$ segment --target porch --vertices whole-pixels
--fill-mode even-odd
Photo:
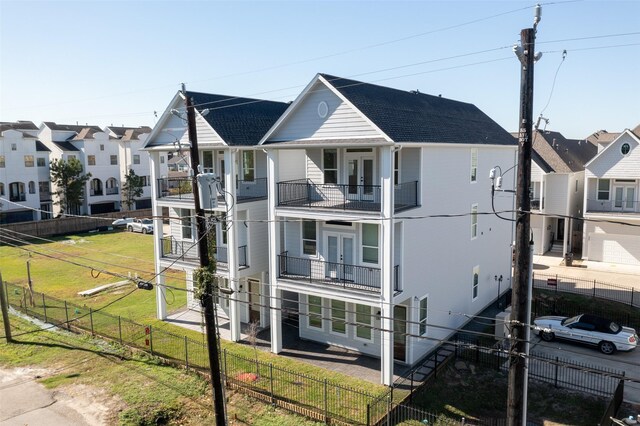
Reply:
[[[158,199],[162,199],[168,201],[182,201],[193,202],[193,198],[192,179],[188,177],[181,177],[177,178],[161,178],[157,179],[157,189]],[[267,178],[257,178],[253,180],[236,180],[236,202],[240,203],[254,201],[267,198]],[[224,190],[225,192],[225,184],[223,180],[219,185],[217,198],[219,203],[225,203]]]
[[[199,266],[198,246],[192,241],[182,241],[178,240],[172,236],[166,236],[161,238],[161,257],[173,260],[180,259],[189,264]],[[228,267],[228,247],[224,246],[218,246],[214,248],[216,261],[218,268],[226,270]],[[241,268],[247,267],[247,245],[238,247],[238,266]]]

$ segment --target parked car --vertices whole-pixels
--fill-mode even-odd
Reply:
[[[535,329],[543,341],[551,341],[557,338],[576,342],[588,345],[597,346],[603,354],[612,354],[616,351],[630,351],[638,345],[638,336],[633,328],[622,326],[608,319],[588,314],[581,314],[573,317],[555,316],[545,316],[534,319]]]
[[[122,217],[122,218],[114,220],[112,223],[112,226],[116,227],[120,227],[125,228],[129,223],[133,222],[134,219],[132,218]]]
[[[154,229],[153,221],[150,219],[134,219],[133,221],[127,224],[127,230],[130,232],[140,232],[144,234],[153,233]]]

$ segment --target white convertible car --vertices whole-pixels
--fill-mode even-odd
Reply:
[[[582,314],[573,317],[555,316],[547,316],[539,317],[534,320],[535,328],[541,338],[546,341],[551,341],[556,338],[568,340],[598,347],[603,354],[612,354],[616,351],[630,351],[638,345],[638,336],[633,328],[621,326],[613,321],[597,316],[586,314]]]

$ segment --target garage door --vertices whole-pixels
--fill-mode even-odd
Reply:
[[[635,265],[640,265],[640,236],[635,236],[615,234],[593,233],[589,233],[589,259],[591,260],[612,263]]]

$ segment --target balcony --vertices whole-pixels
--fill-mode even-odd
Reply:
[[[26,195],[24,192],[18,193],[11,192],[10,195],[9,200],[13,202],[22,202],[26,201]]]
[[[40,192],[39,195],[39,200],[42,202],[47,201],[51,201],[52,199],[51,193],[47,191],[48,192]]]
[[[181,259],[185,262],[190,264],[199,265],[199,261],[198,248],[196,243],[191,241],[182,241],[178,240],[173,237],[163,237],[161,240],[161,257],[171,259]],[[228,269],[228,251],[227,247],[220,246],[214,248],[216,262],[219,269]],[[238,263],[239,267],[247,267],[247,246],[245,245],[238,248]]]
[[[544,199],[536,198],[531,198],[530,201],[530,209],[533,210],[541,210],[543,207],[544,209]]]
[[[278,258],[278,277],[305,283],[328,285],[339,288],[380,293],[381,289],[381,272],[380,268],[329,262],[315,259],[303,258],[289,256],[287,252],[283,252]],[[394,268],[394,290],[399,292],[398,279],[399,266],[397,264]]]
[[[329,209],[347,211],[358,211],[381,212],[381,186],[377,185],[320,184],[316,184],[307,179],[296,180],[277,183],[277,202],[279,207],[288,207],[314,209]],[[417,195],[418,181],[399,184],[394,186],[394,208],[396,212],[417,206]]]
[[[119,188],[115,187],[116,188],[106,188],[105,192],[107,196],[108,195],[114,195],[119,193]]]
[[[640,206],[638,201],[616,200],[607,200],[587,199],[587,213],[606,213],[614,215],[640,215]]]
[[[188,178],[161,178],[157,180],[158,182],[158,198],[193,201],[192,179]],[[251,181],[245,180],[238,180],[236,184],[236,202],[240,203],[264,199],[267,197],[267,178],[257,178]],[[218,193],[218,197],[219,202],[224,203],[224,197]],[[222,182],[219,188],[224,192],[225,186]]]

